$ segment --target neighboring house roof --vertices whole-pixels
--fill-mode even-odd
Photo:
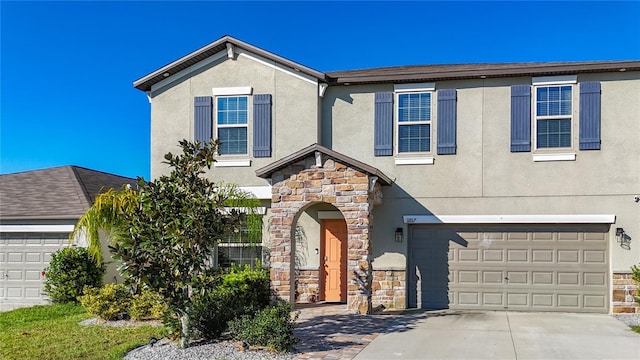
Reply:
[[[315,156],[316,151],[340,161],[345,165],[359,170],[373,176],[377,176],[379,182],[383,185],[391,185],[393,181],[378,169],[362,162],[335,151],[322,146],[316,143],[291,154],[266,166],[256,170],[256,176],[263,178],[270,178],[273,173],[310,156]]]
[[[133,84],[135,88],[144,91],[150,91],[153,85],[217,53],[227,50],[227,45],[236,47],[260,56],[315,78],[330,85],[368,84],[375,83],[405,83],[443,80],[474,79],[525,76],[546,76],[570,74],[600,72],[635,71],[640,70],[640,60],[612,61],[556,62],[469,64],[400,66],[354,70],[326,72],[320,72],[227,35],[137,80]]]
[[[150,91],[152,85],[213,55],[222,51],[226,51],[228,44],[247,51],[310,76],[316,78],[320,81],[325,81],[325,74],[280,56],[234,38],[230,36],[226,35],[210,44],[203,47],[175,61],[170,63],[151,73],[139,79],[134,81],[134,87],[143,91]]]
[[[119,189],[125,184],[135,185],[135,179],[93,170],[75,166],[56,167],[10,174],[0,175],[0,219],[5,220],[32,219],[77,219],[84,214],[91,205],[98,194],[110,188]]]
[[[570,74],[600,72],[636,71],[640,69],[640,61],[593,61],[591,62],[551,62],[476,64],[439,65],[423,65],[390,67],[356,70],[328,72],[327,75],[334,84],[348,84],[381,83],[391,82],[395,83],[466,79],[477,79],[503,77],[568,75]]]

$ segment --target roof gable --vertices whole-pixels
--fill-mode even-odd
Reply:
[[[370,175],[378,177],[378,181],[383,185],[391,185],[393,181],[378,169],[367,164],[322,146],[316,143],[291,154],[264,167],[256,170],[256,176],[263,178],[270,178],[273,173],[299,161],[311,156],[315,156],[315,153],[318,152],[341,162],[346,165],[364,172]]]
[[[323,73],[252,45],[234,38],[230,36],[226,35],[210,44],[182,57],[139,79],[134,81],[134,87],[143,91],[150,91],[153,85],[190,67],[210,57],[223,51],[228,51],[228,46],[235,47],[250,52],[293,70],[307,75],[320,81],[325,81],[326,75]]]
[[[134,179],[75,166],[62,166],[52,168],[0,175],[0,218],[4,220],[13,219],[78,219],[92,204],[97,195],[107,189],[112,188],[118,189],[127,184],[135,185]]]

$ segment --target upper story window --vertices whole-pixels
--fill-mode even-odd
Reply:
[[[425,83],[423,84],[398,84],[394,85],[395,100],[395,116],[396,152],[397,154],[410,153],[430,153],[432,145],[432,101],[435,84],[431,83]]]
[[[570,148],[572,145],[572,140],[573,85],[551,85],[547,86],[535,86],[535,107],[536,147],[540,149],[551,148]]]
[[[217,137],[221,143],[219,150],[220,155],[243,155],[248,154],[248,96],[220,96],[216,98],[216,113]]]
[[[397,94],[398,111],[397,132],[398,136],[397,149],[397,153],[427,152],[431,152],[431,92],[416,92],[414,93],[401,93]]]

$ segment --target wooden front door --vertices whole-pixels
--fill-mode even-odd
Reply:
[[[323,252],[321,255],[321,262],[323,278],[324,300],[330,302],[346,302],[346,287],[347,233],[346,222],[342,219],[337,220],[322,220],[322,234]]]

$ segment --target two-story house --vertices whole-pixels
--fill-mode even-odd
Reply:
[[[629,277],[630,266],[640,263],[640,145],[640,61],[441,65],[407,66],[323,73],[228,36],[225,36],[135,81],[133,86],[147,93],[151,108],[151,174],[154,179],[168,170],[161,164],[163,153],[174,151],[179,139],[209,141],[212,137],[221,140],[218,159],[209,175],[216,180],[237,183],[264,202],[263,244],[272,270],[272,284],[279,297],[292,301],[346,302],[351,309],[367,310],[367,296],[388,308],[467,309],[590,312],[637,312],[633,299],[635,288]],[[227,244],[229,257],[241,256],[243,244]]]

